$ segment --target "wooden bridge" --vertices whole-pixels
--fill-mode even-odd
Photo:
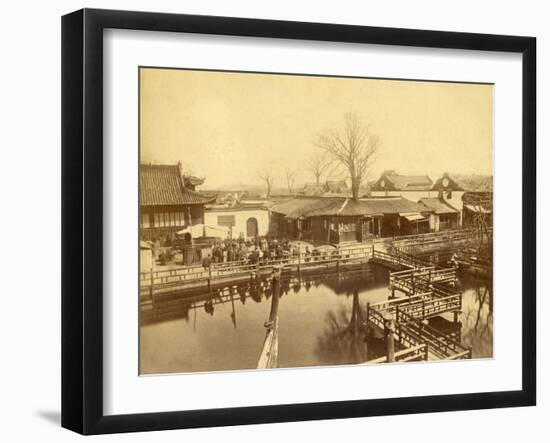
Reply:
[[[390,273],[389,284],[392,295],[388,301],[367,305],[367,325],[383,332],[387,340],[395,341],[401,350],[391,356],[368,362],[373,363],[386,362],[390,358],[394,361],[406,361],[436,359],[458,359],[471,358],[471,348],[466,348],[451,336],[438,331],[427,324],[428,319],[447,313],[455,313],[455,322],[462,307],[462,294],[453,288],[456,281],[456,268],[440,268],[425,261],[399,251],[392,253],[373,251],[373,260],[406,269]],[[395,298],[395,290],[405,293],[405,297]]]
[[[374,248],[370,246],[363,246],[356,248],[323,252],[318,255],[307,255],[303,253],[281,259],[260,263],[245,263],[241,262],[215,263],[206,268],[200,265],[174,267],[170,269],[146,272],[140,272],[140,293],[142,301],[151,301],[154,295],[174,293],[182,290],[202,287],[210,289],[214,285],[222,285],[230,282],[234,283],[271,275],[275,268],[281,269],[284,274],[298,275],[304,272],[330,270],[337,270],[365,264],[371,259]]]

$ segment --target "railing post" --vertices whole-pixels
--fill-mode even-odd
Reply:
[[[150,277],[150,294],[151,302],[155,301],[154,300],[154,281],[153,268],[151,268]]]
[[[212,272],[212,264],[210,263],[208,267],[208,289],[210,292],[211,288]]]
[[[394,334],[393,336],[394,330],[394,320],[390,313],[384,319],[384,333],[386,344],[386,349],[387,361],[390,363],[395,362],[395,355]]]
[[[453,313],[453,321],[456,325],[457,322],[458,324],[459,318],[460,311],[456,310]]]
[[[340,248],[341,247],[337,246],[337,273],[339,273],[340,269]]]

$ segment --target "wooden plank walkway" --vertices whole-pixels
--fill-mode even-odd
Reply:
[[[418,346],[425,345],[427,350],[422,354],[416,353],[417,357],[423,356],[427,359],[458,359],[471,358],[471,348],[466,348],[447,334],[442,333],[426,324],[428,319],[449,312],[459,312],[462,307],[462,296],[460,292],[454,289],[456,278],[456,268],[440,268],[425,261],[396,250],[392,254],[374,250],[373,259],[404,268],[403,270],[390,273],[389,286],[393,296],[396,289],[406,295],[400,298],[393,297],[387,301],[367,305],[367,324],[382,331],[388,328],[388,319],[392,320],[393,330],[389,331],[398,345],[405,350],[417,349]],[[400,355],[410,355],[406,351]],[[382,362],[377,360],[372,362]]]

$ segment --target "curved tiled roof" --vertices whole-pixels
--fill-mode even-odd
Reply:
[[[213,199],[186,188],[183,183],[179,166],[177,165],[154,165],[142,164],[140,168],[140,204],[143,206],[165,206],[182,205],[205,204],[213,200]]]

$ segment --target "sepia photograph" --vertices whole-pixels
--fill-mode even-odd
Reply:
[[[139,375],[443,361],[493,358],[493,84],[191,69],[158,67],[139,67],[139,232],[135,245],[139,250]]]

